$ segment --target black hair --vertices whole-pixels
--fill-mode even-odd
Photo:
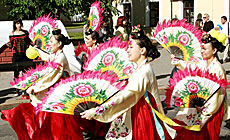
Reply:
[[[147,57],[151,57],[152,59],[153,60],[159,57],[160,57],[161,54],[160,53],[157,49],[158,48],[154,45],[152,43],[148,37],[144,34],[143,30],[141,30],[137,32],[131,32],[131,37],[132,39],[136,39],[139,40],[138,44],[141,48],[145,47],[147,52],[147,56],[146,54]]]
[[[64,47],[64,45],[66,45],[70,44],[72,42],[71,39],[70,40],[67,36],[66,38],[62,33],[61,35],[61,30],[59,29],[54,29],[52,32],[53,35],[57,41],[61,41]]]
[[[225,16],[220,17],[227,21],[227,17]]]
[[[15,19],[13,22],[13,30],[14,32],[17,28],[16,27],[16,23],[20,23],[23,27],[23,24],[22,19],[18,18],[19,19]]]
[[[217,51],[216,54],[219,50],[219,52],[223,52],[225,50],[225,46],[215,38],[214,38],[209,34],[207,34],[202,37],[202,42],[206,44],[207,43],[211,43],[212,44],[212,48],[215,49],[216,47]]]
[[[91,35],[92,40],[96,40],[96,43],[99,43],[99,33],[96,31],[92,31],[92,29],[87,30],[85,33],[88,37],[88,35]]]

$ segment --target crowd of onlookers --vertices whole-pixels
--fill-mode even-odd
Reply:
[[[221,24],[217,24],[215,27],[213,21],[210,20],[210,18],[209,14],[205,13],[202,19],[202,15],[200,12],[197,17],[197,20],[195,22],[195,26],[196,26],[200,29],[205,30],[203,31],[208,32],[213,29],[218,30],[222,33],[224,33],[227,37],[227,39],[225,41],[225,45],[226,47],[224,53],[223,59],[219,60],[222,62],[226,62],[230,61],[229,43],[230,34],[229,23],[226,16],[222,16],[221,19]]]

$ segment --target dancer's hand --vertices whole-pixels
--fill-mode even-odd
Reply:
[[[90,120],[92,119],[95,113],[95,108],[91,108],[91,109],[85,111],[81,113],[80,112],[81,118],[84,118]]]
[[[34,94],[34,89],[33,88],[29,88],[25,91],[29,94],[33,94],[32,95]]]

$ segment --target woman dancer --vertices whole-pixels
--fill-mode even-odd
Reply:
[[[29,93],[32,101],[31,103],[25,103],[18,106],[10,110],[2,111],[2,118],[10,123],[10,124],[17,134],[19,140],[32,140],[30,139],[37,140],[59,140],[74,139],[79,140],[83,139],[82,133],[76,120],[75,116],[67,115],[56,113],[45,112],[41,112],[35,113],[35,108],[39,102],[40,104],[42,98],[45,96],[45,92],[56,83],[60,81],[64,77],[64,73],[68,74],[69,70],[67,60],[63,53],[62,48],[66,45],[70,43],[70,40],[62,34],[60,29],[53,31],[53,35],[50,39],[51,43],[51,51],[54,52],[50,55],[45,53],[41,50],[37,49],[42,60],[49,61],[53,61],[59,65],[59,67],[51,72],[42,79],[38,81],[27,89],[27,93]]]
[[[150,57],[152,61],[160,56],[160,54],[154,45],[153,46],[150,40],[144,33],[140,28],[136,27],[132,30],[131,37],[131,44],[128,50],[128,53],[130,61],[137,63],[138,67],[131,77],[129,78],[129,82],[125,89],[114,96],[107,102],[100,106],[96,108],[91,109],[81,113],[82,118],[91,119],[95,119],[102,122],[112,122],[110,130],[107,134],[106,139],[118,139],[116,138],[138,140],[142,139],[150,139],[152,140],[164,138],[167,139],[169,136],[158,120],[154,113],[153,113],[149,104],[146,100],[150,102],[151,106],[157,110],[161,113],[164,114],[161,102],[159,97],[157,83],[153,68],[153,63],[146,58]]]
[[[202,120],[201,121],[201,127],[202,127],[201,131],[195,132],[197,131],[192,131],[182,128],[176,127],[177,131],[177,135],[176,139],[180,140],[187,138],[193,140],[197,139],[202,140],[217,140],[219,139],[220,129],[222,122],[224,118],[227,118],[227,108],[226,91],[221,88],[213,95],[205,105],[205,112],[201,107],[197,107],[197,112],[201,113]],[[198,63],[187,62],[180,60],[176,60],[174,59],[173,64],[183,70],[188,65],[192,67],[197,66],[202,69],[208,69],[210,73],[215,74],[221,78],[224,79],[226,78],[225,70],[216,57],[218,51],[223,52],[225,48],[217,39],[208,34],[203,37],[202,40],[204,44],[202,47],[201,52],[203,59],[204,60]],[[181,109],[175,119],[179,123],[183,124],[185,123],[181,121],[185,119],[186,119],[187,111],[184,110],[186,109]],[[171,57],[174,58],[173,56]]]

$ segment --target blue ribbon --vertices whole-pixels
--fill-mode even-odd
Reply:
[[[154,113],[153,108],[152,110],[151,108],[152,112],[154,118],[155,124],[157,131],[158,134],[161,139],[161,140],[165,140],[165,137],[163,128],[157,119],[155,112]],[[150,104],[150,101],[147,90],[146,93],[144,95],[146,100],[148,100],[148,102],[146,103]]]

